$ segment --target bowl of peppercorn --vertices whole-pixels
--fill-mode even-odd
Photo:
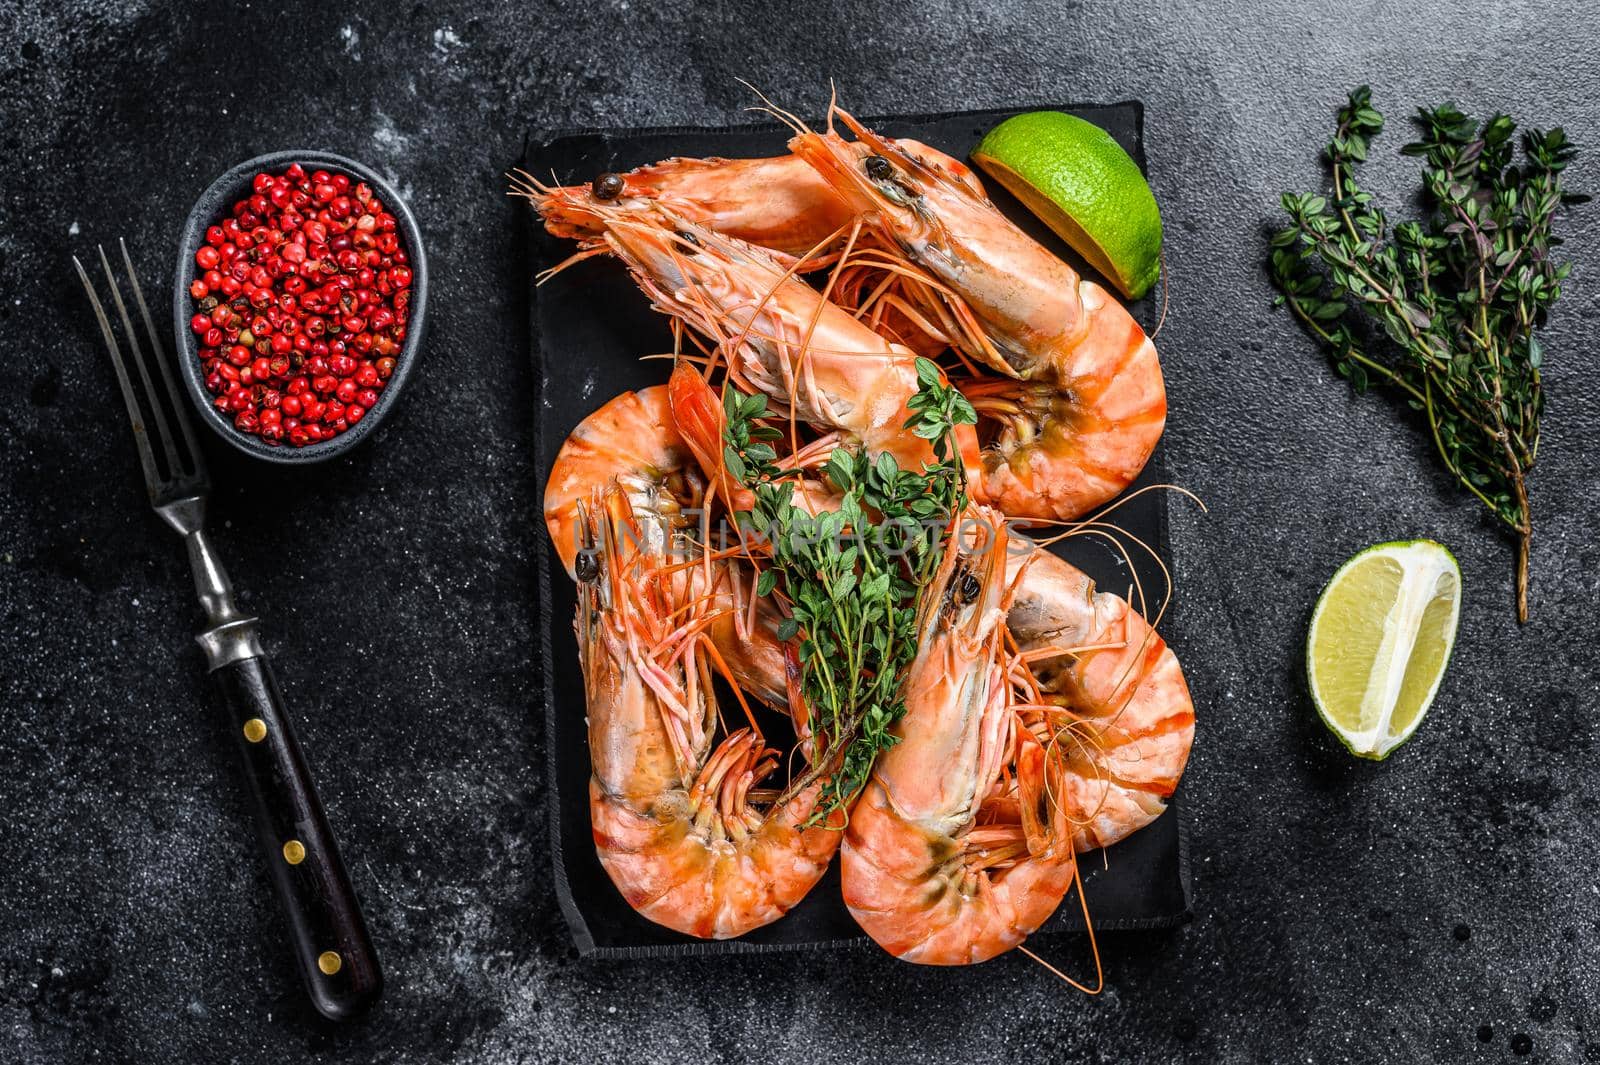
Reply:
[[[206,189],[188,217],[181,236],[173,298],[180,371],[203,422],[233,447],[269,462],[311,464],[340,454],[369,437],[393,408],[416,360],[423,332],[427,290],[426,260],[417,223],[398,193],[380,176],[358,162],[325,151],[289,150],[256,157],[231,168]]]

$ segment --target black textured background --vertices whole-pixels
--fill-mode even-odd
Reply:
[[[1585,208],[1565,227],[1577,267],[1546,343],[1551,404],[1534,492],[1539,513],[1530,626],[1510,620],[1509,548],[1435,470],[1417,430],[1379,399],[1356,400],[1268,300],[1260,236],[1280,190],[1319,182],[1315,156],[1343,90],[1368,80],[1391,117],[1440,98],[1559,124],[1600,152],[1599,17],[1591,5],[1211,3],[1097,6],[1067,2],[764,5],[671,3],[199,5],[0,2],[0,849],[0,1060],[25,1062],[1037,1060],[1160,1062],[1402,1061],[1595,1060],[1600,1048],[1600,890],[1596,886],[1597,539],[1595,329],[1600,312],[1600,208]],[[1211,511],[1173,510],[1182,623],[1172,634],[1203,715],[1188,779],[1198,916],[1182,931],[1106,938],[1107,993],[1080,999],[1019,955],[959,973],[914,969],[868,952],[634,964],[573,962],[548,881],[532,623],[533,496],[522,225],[501,179],[531,127],[729,122],[750,101],[740,76],[802,112],[821,106],[829,77],[866,114],[1143,98],[1153,182],[1166,216],[1173,310],[1160,342],[1171,393],[1170,465]],[[364,1025],[334,1031],[309,1017],[281,940],[226,748],[187,637],[196,616],[177,544],[142,507],[126,427],[66,255],[124,234],[159,278],[188,205],[214,174],[245,155],[295,145],[341,150],[390,172],[428,231],[436,285],[425,362],[373,446],[316,472],[271,473],[227,465],[216,529],[249,606],[260,612],[388,966],[387,1009]],[[1313,594],[1341,559],[1373,541],[1417,534],[1445,540],[1463,561],[1468,593],[1456,661],[1427,726],[1387,765],[1354,764],[1325,736],[1307,708],[1298,658]],[[1387,192],[1411,184],[1398,130],[1380,142],[1370,180]],[[1571,184],[1600,187],[1600,165],[1585,155]]]

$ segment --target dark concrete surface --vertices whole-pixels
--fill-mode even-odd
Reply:
[[[1600,149],[1599,18],[1591,5],[1206,3],[1100,7],[1077,3],[720,5],[611,0],[546,5],[7,3],[0,16],[0,811],[0,1060],[21,1062],[1024,1061],[1366,1062],[1593,1061],[1600,1057],[1596,606],[1598,211],[1587,207],[1565,226],[1576,271],[1546,339],[1549,410],[1539,471],[1532,624],[1511,620],[1509,547],[1438,473],[1415,426],[1380,400],[1355,398],[1282,315],[1269,308],[1260,237],[1280,190],[1319,182],[1315,154],[1343,91],[1367,80],[1391,117],[1442,99],[1565,126],[1582,147]],[[968,971],[921,971],[870,952],[638,964],[576,963],[549,888],[530,600],[535,536],[522,230],[502,177],[533,127],[729,122],[751,101],[741,76],[800,112],[820,108],[830,79],[864,113],[1143,98],[1153,181],[1167,220],[1173,308],[1160,344],[1171,392],[1170,465],[1211,509],[1173,508],[1181,625],[1172,633],[1202,716],[1187,788],[1197,901],[1195,922],[1174,933],[1105,938],[1107,992],[1083,999],[1019,955]],[[127,431],[67,255],[125,235],[160,282],[191,199],[233,160],[288,146],[327,146],[392,174],[428,232],[436,280],[428,351],[404,401],[370,447],[318,471],[268,472],[221,461],[215,526],[249,607],[259,611],[388,967],[384,1013],[340,1030],[311,1018],[287,958],[227,748],[187,636],[196,617],[177,544],[142,507]],[[1468,590],[1457,657],[1429,722],[1387,765],[1355,764],[1326,736],[1308,708],[1299,661],[1314,593],[1341,559],[1374,541],[1421,535],[1443,539],[1461,558]],[[1390,192],[1411,182],[1398,131],[1380,142],[1372,182]],[[1573,186],[1600,187],[1593,153],[1572,171]],[[1050,955],[1080,974],[1088,960],[1069,940]]]

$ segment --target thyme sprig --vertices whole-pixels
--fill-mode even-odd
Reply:
[[[780,466],[771,444],[781,433],[758,420],[766,415],[766,397],[725,391],[724,460],[730,473],[753,491],[753,506],[734,515],[748,544],[759,543],[767,554],[756,586],[760,595],[779,593],[789,612],[778,634],[784,640],[796,639],[812,734],[817,740],[809,778],[824,780],[824,792],[813,821],[825,821],[834,810],[845,809],[864,785],[877,755],[896,741],[889,728],[906,712],[901,681],[916,652],[916,604],[920,592],[939,565],[949,520],[965,503],[964,472],[953,441],[954,426],[977,421],[972,407],[927,360],[918,360],[919,391],[908,404],[913,413],[905,427],[930,442],[936,459],[919,471],[905,470],[886,452],[873,459],[862,449],[835,448],[821,471],[842,495],[837,509],[813,515],[793,502],[797,471]]]
[[[1571,267],[1551,259],[1553,219],[1561,205],[1588,199],[1562,193],[1561,174],[1576,152],[1560,128],[1522,134],[1523,163],[1514,163],[1516,124],[1500,113],[1480,125],[1451,105],[1419,110],[1414,118],[1422,136],[1401,151],[1421,158],[1426,219],[1393,225],[1354,178],[1384,120],[1364,85],[1350,94],[1325,155],[1333,181],[1331,195],[1285,193],[1281,202],[1292,223],[1273,237],[1269,272],[1284,304],[1330,352],[1337,370],[1361,393],[1374,383],[1397,389],[1426,419],[1434,448],[1454,480],[1477,498],[1517,540],[1516,605],[1519,620],[1527,621],[1527,584],[1532,525],[1527,479],[1537,455],[1544,398],[1541,375],[1543,350],[1534,332],[1544,325]]]

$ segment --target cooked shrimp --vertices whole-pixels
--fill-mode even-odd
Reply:
[[[816,251],[849,226],[852,210],[803,160],[787,155],[762,159],[672,158],[622,174],[602,175],[590,184],[558,187],[531,185],[526,190],[551,234],[590,243],[603,238],[605,226],[596,207],[602,203],[614,209],[646,209],[656,202],[670,207],[675,214],[729,236],[796,257]]]
[[[524,173],[517,176],[517,191],[530,198],[551,234],[588,243],[603,238],[604,225],[593,207],[600,202],[627,209],[660,203],[679,216],[725,235],[793,257],[805,257],[805,267],[816,268],[829,262],[824,246],[847,230],[855,212],[809,164],[793,154],[767,158],[746,159],[674,157],[621,174],[602,174],[589,184],[548,188]],[[982,190],[969,167],[914,140],[901,140],[894,143],[944,169],[952,179]]]
[[[595,490],[606,487],[613,478],[620,478],[631,493],[634,507],[651,513],[657,518],[648,528],[677,531],[681,527],[684,510],[700,506],[706,488],[691,454],[673,419],[666,386],[654,386],[640,391],[621,393],[584,419],[563,444],[552,467],[544,492],[544,514],[551,540],[569,576],[577,576],[575,566],[585,531],[581,508]]]
[[[886,340],[776,262],[767,251],[662,212],[625,211],[602,206],[594,209],[606,226],[605,240],[656,306],[709,339],[728,362],[729,379],[745,392],[764,392],[779,415],[816,427],[829,435],[816,449],[824,459],[834,446],[864,446],[873,454],[890,453],[903,468],[917,469],[934,458],[928,441],[905,431],[910,399],[918,392],[915,354]],[[957,434],[964,456],[976,464],[976,437],[966,425]]]
[[[962,386],[975,408],[992,420],[993,436],[985,448],[982,496],[1012,517],[1073,518],[1114,497],[1136,478],[1162,434],[1167,407],[1156,349],[1126,310],[1100,286],[1087,280],[1014,225],[980,192],[928,161],[932,149],[916,155],[873,133],[844,111],[832,111],[859,139],[850,142],[831,130],[817,134],[793,119],[797,134],[789,143],[878,234],[878,246],[894,249],[925,281],[905,291],[922,295],[922,310],[969,360],[985,364],[1004,377]]]
[[[720,717],[712,688],[711,654],[702,630],[708,619],[706,602],[684,597],[689,583],[676,579],[662,546],[671,530],[646,528],[658,519],[634,511],[625,490],[616,484],[593,494],[584,512],[585,537],[597,550],[597,565],[581,582],[576,626],[585,679],[592,772],[590,787],[591,822],[599,859],[629,904],[649,920],[702,939],[735,937],[779,918],[802,899],[824,872],[840,840],[836,826],[808,825],[823,787],[819,781],[772,796],[757,790],[779,764],[779,752],[768,746],[754,721],[714,743]]]
[[[580,565],[592,569],[594,556],[582,552],[588,532],[584,506],[594,493],[615,483],[627,494],[632,510],[651,519],[638,525],[647,534],[661,539],[650,547],[686,560],[700,552],[692,540],[701,533],[707,485],[673,418],[666,386],[655,386],[615,397],[583,421],[566,439],[553,465],[544,493],[544,513],[551,542],[570,577],[581,578]],[[678,566],[676,579],[690,583],[683,595],[708,597],[712,619],[706,631],[740,688],[773,707],[789,708],[789,671],[776,630],[781,619],[770,602],[753,597],[753,576],[734,558]]]
[[[1164,810],[1184,770],[1194,737],[1195,713],[1185,678],[1174,653],[1139,613],[1117,594],[1096,591],[1095,583],[1073,565],[1013,533],[1008,568],[1013,592],[1006,623],[1044,691],[1041,707],[1055,739],[1051,753],[1064,761],[1062,800],[1072,819],[1074,846],[1079,852],[1114,844],[1156,819]]]
[[[844,899],[861,927],[891,954],[912,962],[952,965],[983,961],[1018,945],[1052,915],[1075,879],[1075,858],[1060,789],[1042,743],[1009,706],[1010,687],[1002,657],[1006,596],[1006,531],[998,515],[985,510],[976,514],[987,538],[977,545],[953,535],[937,575],[923,593],[916,657],[905,680],[906,712],[893,729],[898,741],[880,756],[846,829],[841,868]]]

